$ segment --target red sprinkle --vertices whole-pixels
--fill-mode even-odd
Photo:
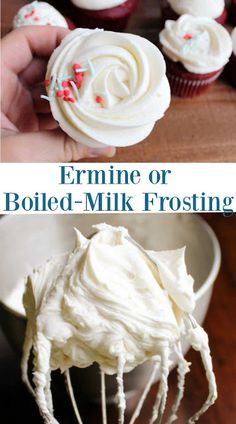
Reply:
[[[79,64],[74,64],[72,68],[75,72],[76,70],[81,68],[81,65]]]
[[[62,90],[58,90],[56,94],[57,94],[57,97],[63,97],[64,95],[64,91]]]
[[[75,75],[75,79],[77,82],[81,82],[83,79],[83,75],[80,73]]]
[[[46,79],[45,81],[44,79],[44,86],[47,87],[49,86],[50,80]]]
[[[69,81],[63,80],[62,83],[62,87],[65,88],[69,87],[70,86]]]
[[[81,87],[81,83],[80,82],[76,82],[76,86],[79,90]]]
[[[183,36],[183,39],[188,40],[192,39],[193,37],[191,34],[187,33]]]
[[[64,96],[66,97],[70,96],[70,91],[67,89],[66,88],[63,92]]]
[[[62,100],[73,103],[75,102],[75,99],[71,97],[66,96],[62,98],[64,99]]]
[[[27,14],[24,15],[24,18],[27,19],[32,16],[35,12],[35,10],[31,10],[33,11],[27,13]]]
[[[103,102],[103,98],[101,96],[97,95],[95,99],[97,104],[98,102],[99,104]]]

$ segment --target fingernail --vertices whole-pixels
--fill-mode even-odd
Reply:
[[[107,157],[110,158],[115,156],[116,152],[116,148],[114,147],[110,147],[106,154]]]
[[[101,156],[105,156],[109,158],[110,158],[114,156],[116,152],[116,148],[112,147],[109,147],[107,148],[98,149],[94,148],[89,148],[88,153],[88,157],[93,158]]]
[[[89,148],[88,151],[88,157],[93,158],[100,156],[102,154],[101,150],[103,149]]]

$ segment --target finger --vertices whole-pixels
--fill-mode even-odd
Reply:
[[[25,70],[31,62],[34,56],[41,57],[49,57],[54,50],[60,43],[65,36],[70,30],[61,27],[45,26],[29,26],[27,27],[22,27],[10,32],[2,41],[2,57],[7,67],[17,74]]]
[[[51,111],[49,102],[41,97],[41,95],[46,95],[46,92],[44,86],[41,84],[39,84],[31,88],[31,93],[33,100],[34,104],[34,108],[37,114],[38,113],[44,114],[47,113],[47,115]]]
[[[59,129],[56,130],[33,133],[25,133],[10,135],[6,137],[2,138],[2,161],[5,162],[76,162],[82,159],[103,156],[110,157],[114,156],[116,149],[112,147],[107,147],[103,149],[91,149],[76,142]]]
[[[31,62],[29,64],[24,71],[21,72],[19,76],[22,81],[28,86],[31,86],[44,81],[46,72],[47,65],[47,61],[46,59],[38,58],[33,58]]]

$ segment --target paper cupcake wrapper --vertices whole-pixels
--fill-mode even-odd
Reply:
[[[76,27],[74,23],[73,23],[71,19],[70,19],[65,16],[64,16],[68,25],[68,28],[71,30],[75,29]]]
[[[198,79],[196,76],[196,79],[188,79],[179,75],[176,75],[167,71],[167,76],[170,84],[171,90],[171,94],[176,96],[183,97],[193,97],[199,95],[203,92],[218,78],[222,71],[222,68],[218,71],[213,73],[208,77],[204,79]]]

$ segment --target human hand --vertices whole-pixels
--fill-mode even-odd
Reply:
[[[2,61],[1,65],[2,91],[1,121],[2,139],[2,162],[64,162],[77,161],[84,158],[91,158],[101,155],[112,157],[116,150],[112,147],[107,147],[103,149],[91,149],[73,140],[59,128],[58,124],[53,118],[50,112],[50,106],[48,102],[40,98],[44,89],[42,85],[44,80],[48,59],[53,51],[69,31],[67,29],[49,26],[29,26],[12,31],[2,41]]]

